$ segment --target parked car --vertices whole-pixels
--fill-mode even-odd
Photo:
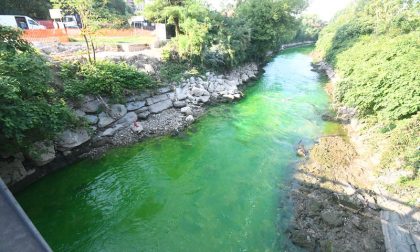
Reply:
[[[9,26],[24,29],[46,29],[46,27],[40,24],[31,18],[27,16],[13,15],[0,15],[0,25],[7,26]]]
[[[66,28],[79,28],[79,25],[77,19],[75,15],[65,15],[63,18],[63,24],[64,24]]]

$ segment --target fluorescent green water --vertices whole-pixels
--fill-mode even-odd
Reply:
[[[154,139],[129,147],[112,150],[99,161],[83,161],[56,173],[52,174],[31,186],[16,197],[52,248],[56,251],[271,251],[286,248],[293,250],[283,232],[291,213],[287,195],[293,170],[292,164],[298,160],[293,147],[302,139],[308,143],[321,134],[327,126],[319,117],[328,107],[328,99],[321,84],[320,76],[310,70],[309,48],[289,50],[281,54],[266,66],[264,75],[247,92],[247,97],[239,103],[215,107],[183,136]]]

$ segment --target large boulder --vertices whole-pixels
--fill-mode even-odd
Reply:
[[[186,122],[190,123],[194,122],[195,119],[194,118],[192,115],[189,115],[185,118]]]
[[[57,147],[61,150],[66,150],[74,148],[86,142],[90,139],[90,137],[86,129],[80,128],[82,129],[72,129],[66,130],[59,135],[57,141]]]
[[[173,101],[173,106],[176,108],[181,108],[186,106],[186,102],[184,101],[175,101],[174,103]]]
[[[202,88],[193,87],[190,92],[192,96],[197,96],[195,97],[202,96],[208,96],[210,95],[208,91]]]
[[[111,117],[107,114],[105,112],[101,112],[98,117],[99,117],[99,120],[98,127],[101,128],[105,127],[109,125],[115,121],[117,120]]]
[[[151,105],[159,102],[164,101],[169,99],[167,95],[165,94],[160,94],[162,95],[157,95],[146,99],[146,103],[147,105]]]
[[[144,112],[137,113],[138,117],[138,119],[147,119],[148,117],[151,113],[148,111],[142,111]]]
[[[0,168],[1,166],[0,172],[0,176],[6,184],[12,184],[21,180],[28,175],[28,173],[25,169],[22,163],[23,159],[17,158],[13,158],[12,160],[8,160],[0,161]]]
[[[137,110],[145,106],[146,102],[144,101],[133,101],[135,102],[130,102],[126,104],[127,109],[128,111],[132,111]]]
[[[185,114],[186,115],[192,115],[193,113],[191,107],[188,106],[186,107],[181,108],[181,113]]]
[[[198,97],[197,100],[198,102],[207,103],[209,101],[210,97],[211,96],[200,96],[202,97]]]
[[[172,107],[173,105],[171,100],[168,99],[151,105],[149,106],[149,110],[150,112],[155,114]]]
[[[124,105],[120,104],[113,104],[110,108],[109,114],[112,118],[117,119],[121,118],[122,117],[127,113],[127,109]]]
[[[187,88],[176,88],[175,93],[176,99],[179,100],[184,100],[186,99],[188,95]]]
[[[127,127],[131,124],[137,121],[138,117],[136,113],[134,112],[130,112],[116,122],[117,125],[121,125],[123,127]]]
[[[119,130],[124,127],[123,126],[123,125],[118,124],[113,127],[107,129],[99,135],[102,137],[111,136],[112,136]]]
[[[52,141],[38,141],[33,144],[29,149],[28,154],[29,159],[33,161],[36,166],[42,166],[52,161],[55,157],[55,152],[54,145]]]
[[[87,113],[94,113],[98,111],[100,107],[101,103],[99,100],[95,99],[91,100],[88,100],[81,104],[81,110]]]
[[[91,125],[92,125],[96,124],[99,120],[98,116],[94,115],[86,115],[82,117],[90,124]]]

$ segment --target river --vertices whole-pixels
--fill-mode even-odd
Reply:
[[[17,195],[17,199],[54,251],[274,251],[282,249],[294,250],[284,232],[292,213],[292,207],[287,196],[291,186],[295,163],[299,161],[294,148],[301,139],[308,145],[335,126],[322,121],[321,116],[329,107],[328,97],[323,89],[324,78],[311,70],[309,54],[312,47],[285,50],[266,65],[264,75],[246,90],[246,98],[235,104],[218,105],[209,109],[208,113],[181,136],[151,139],[132,146],[112,150],[99,160],[84,160],[44,178]]]

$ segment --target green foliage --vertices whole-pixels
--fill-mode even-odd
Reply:
[[[314,14],[306,14],[301,17],[299,21],[300,21],[299,29],[294,40],[297,41],[316,41],[318,38],[319,34],[324,26],[327,25],[321,20],[320,20],[318,16]]]
[[[147,74],[138,72],[135,68],[124,63],[115,63],[108,61],[100,61],[95,64],[63,63],[61,67],[61,77],[64,82],[64,92],[67,97],[76,98],[80,96],[89,94],[94,95],[100,95],[118,98],[122,97],[124,95],[124,91],[129,90],[144,89],[152,86],[154,82]]]
[[[322,58],[334,65],[343,78],[337,85],[336,98],[341,102],[357,107],[360,116],[377,116],[383,119],[396,120],[409,117],[417,113],[420,108],[420,86],[419,82],[420,76],[420,63],[418,56],[420,52],[419,43],[419,32],[414,24],[419,24],[420,17],[413,17],[420,4],[412,1],[404,1],[388,0],[384,1],[374,0],[369,1],[365,0],[355,3],[336,17],[334,21],[323,30],[316,49]]]
[[[403,169],[411,172],[412,176],[402,178],[398,185],[393,185],[395,193],[403,187],[414,194],[409,193],[415,200],[418,195],[412,190],[420,181],[418,170],[420,165],[420,111],[420,30],[420,17],[418,13],[420,6],[419,1],[403,0],[359,0],[337,15],[333,21],[321,32],[316,48],[319,59],[324,59],[334,66],[341,78],[336,87],[335,97],[338,101],[357,108],[359,116],[370,121],[376,121],[374,127],[380,129],[373,139],[381,143],[380,147],[383,151],[380,167],[386,169]]]
[[[172,1],[158,0],[146,7],[145,14],[147,19],[158,22],[165,22],[175,25],[177,36],[164,48],[164,59],[187,63],[223,71],[250,60],[263,61],[268,51],[277,49],[281,43],[292,41],[296,34],[298,22],[296,16],[306,5],[306,0],[284,0],[280,1],[262,0],[247,0],[239,3],[234,15],[226,15],[210,10],[199,0],[176,0]]]
[[[49,0],[0,0],[0,15],[24,15],[28,16],[32,18],[41,19],[49,19],[49,11],[48,11],[51,7]]]
[[[251,40],[247,53],[252,59],[259,60],[264,59],[266,52],[277,49],[280,44],[290,42],[295,36],[297,31],[298,23],[295,16],[306,7],[306,1],[302,0],[286,0],[282,1],[260,0],[248,0],[240,3],[237,9],[237,13],[238,17],[246,21],[251,30],[250,34]]]
[[[178,82],[182,79],[184,78],[188,78],[192,76],[195,76],[203,72],[202,69],[185,63],[171,62],[165,62],[160,68],[160,70],[159,75],[162,80],[168,83],[173,82]]]
[[[409,117],[420,110],[420,50],[418,42],[419,31],[394,37],[383,36],[367,36],[362,38],[349,49],[338,55],[336,66],[342,76],[342,80],[337,84],[337,99],[342,102],[357,107],[361,116],[375,115],[381,118],[388,119],[400,119]]]
[[[30,142],[47,138],[52,137],[66,126],[72,123],[73,118],[65,105],[64,101],[60,99],[55,90],[49,85],[52,79],[50,69],[45,60],[39,55],[25,42],[18,37],[19,32],[12,29],[0,26],[0,36],[1,40],[0,55],[0,139],[2,146],[11,149],[24,147]],[[6,38],[14,38],[9,40]]]

